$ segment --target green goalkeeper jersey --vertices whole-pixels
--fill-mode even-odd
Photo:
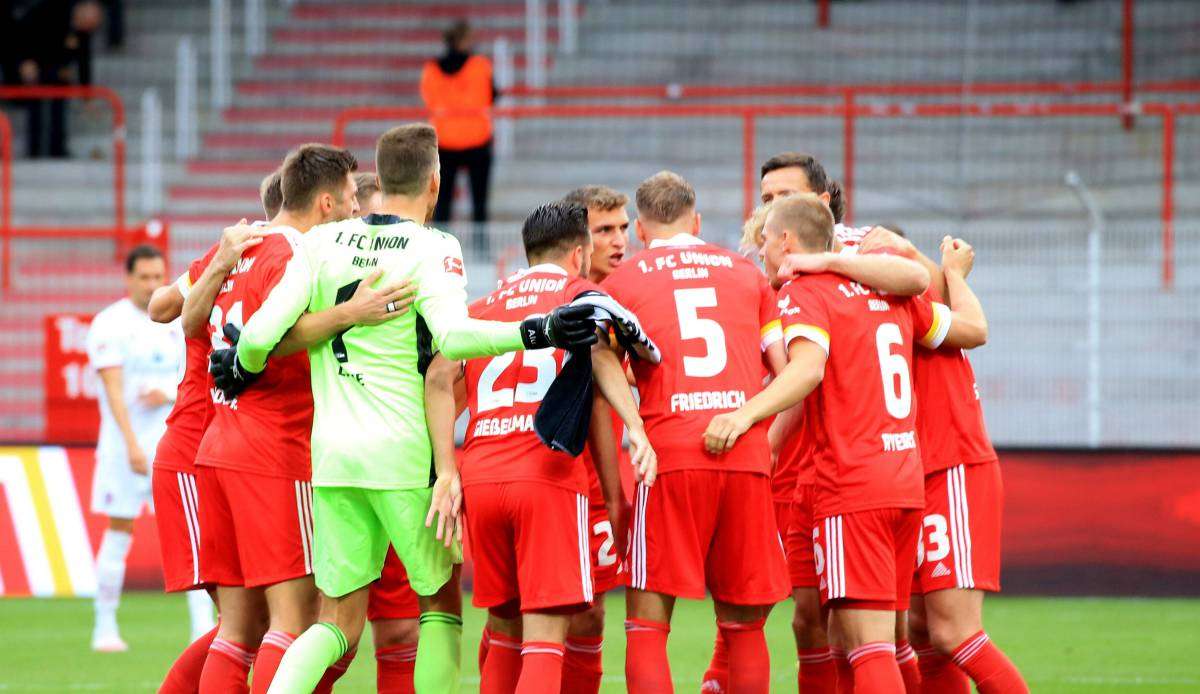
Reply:
[[[424,371],[434,351],[456,360],[514,351],[523,347],[518,325],[468,318],[465,274],[459,242],[444,232],[392,215],[375,215],[316,226],[303,237],[302,252],[295,254],[274,289],[243,328],[237,349],[241,366],[249,372],[261,372],[272,349],[305,311],[318,312],[350,299],[362,279],[377,269],[383,271],[378,287],[409,278],[416,286],[414,310],[376,326],[357,326],[309,348],[314,414],[311,440],[313,485],[381,489],[410,489],[430,486],[433,475],[432,456],[424,409]]]

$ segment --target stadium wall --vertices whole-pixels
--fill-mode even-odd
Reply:
[[[1084,452],[1023,450],[1001,452],[1005,485],[1003,581],[1005,592],[1025,594],[1200,595],[1200,491],[1200,452]],[[95,591],[94,555],[104,528],[103,519],[87,511],[95,463],[93,449],[82,447],[30,446],[0,448],[0,596],[89,596]],[[162,589],[158,541],[153,515],[145,514],[135,523],[135,537],[126,575],[129,589]]]

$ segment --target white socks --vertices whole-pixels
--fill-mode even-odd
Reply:
[[[116,615],[124,580],[126,559],[132,540],[130,533],[110,529],[105,531],[96,560],[97,591],[94,603],[95,609],[95,628],[94,635],[98,637],[119,636]]]
[[[193,640],[206,633],[215,626],[214,605],[207,591],[200,589],[186,592],[191,628],[191,636]]]

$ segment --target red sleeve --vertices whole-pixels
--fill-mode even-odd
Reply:
[[[776,291],[772,289],[766,277],[759,275],[759,300],[760,348],[764,351],[772,344],[783,339],[782,326],[778,303],[779,297]]]
[[[215,242],[201,257],[193,261],[189,266],[189,275],[190,281],[194,284],[215,256],[219,246]]]
[[[830,347],[831,323],[828,307],[828,291],[823,291],[821,276],[803,276],[784,285],[779,294],[779,308],[785,346],[798,338],[806,338],[821,346],[828,355]]]
[[[909,299],[907,303],[913,322],[913,332],[917,342],[926,347],[935,349],[942,344],[949,330],[951,322],[951,311],[946,305],[933,301],[931,292],[927,290],[924,294]]]

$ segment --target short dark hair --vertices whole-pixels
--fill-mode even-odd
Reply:
[[[282,181],[282,169],[277,169],[263,179],[260,185],[260,197],[267,220],[273,219],[277,215],[283,204]]]
[[[162,252],[158,247],[147,244],[141,244],[131,249],[125,259],[124,263],[126,274],[132,274],[138,261],[148,259],[165,258]]]
[[[296,148],[285,159],[281,169],[281,188],[283,196],[283,208],[289,211],[302,211],[308,208],[320,192],[338,192],[345,184],[346,175],[356,171],[358,166],[356,158],[347,150],[319,143],[309,143]]]
[[[470,33],[471,29],[467,20],[461,18],[456,20],[443,31],[443,40],[447,48],[452,48],[457,49],[463,41]]]
[[[788,168],[799,168],[804,171],[809,187],[812,192],[819,194],[829,192],[829,178],[822,164],[812,155],[805,153],[788,151],[772,156],[762,166],[760,172],[760,179],[773,171]]]
[[[577,245],[587,245],[589,238],[589,231],[587,221],[587,209],[581,205],[561,201],[557,201],[540,206],[533,210],[525,220],[522,229],[522,239],[524,244],[527,260],[532,264],[535,260],[567,252]]]
[[[417,196],[424,190],[438,163],[438,145],[436,132],[432,126],[426,123],[413,123],[397,126],[387,131],[377,140],[376,164],[380,187],[384,195]]]
[[[625,207],[629,200],[628,196],[608,186],[592,184],[580,187],[571,191],[565,196],[562,201],[580,205],[589,210],[593,209],[603,212]]]
[[[664,170],[644,180],[638,187],[635,194],[638,217],[663,224],[671,224],[690,210],[694,210],[696,205],[696,194],[694,188],[679,174]]]
[[[840,183],[835,180],[829,180],[827,187],[830,199],[828,204],[833,215],[835,223],[839,224],[843,221],[845,213],[845,201],[842,189]]]

